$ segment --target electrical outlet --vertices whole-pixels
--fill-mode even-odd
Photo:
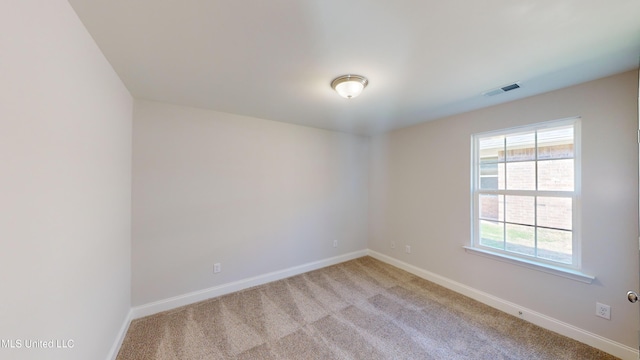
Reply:
[[[395,242],[391,242],[390,248],[391,247],[393,249],[397,248],[396,247],[396,243]]]
[[[610,320],[610,306],[605,304],[597,303],[596,304],[596,315],[605,319]]]
[[[221,264],[219,263],[215,263],[214,266],[213,272],[216,273],[222,272],[221,271]]]
[[[334,248],[338,246],[338,240],[334,240],[333,242],[333,246]]]
[[[405,252],[407,253],[411,253],[411,247],[410,245],[406,245],[405,248]]]

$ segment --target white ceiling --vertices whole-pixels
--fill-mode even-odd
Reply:
[[[637,68],[640,54],[640,1],[636,0],[395,0],[68,0],[134,97],[353,133],[372,134],[536,94]],[[339,97],[329,86],[333,78],[349,73],[365,75],[371,82],[360,97],[349,100]],[[520,80],[522,88],[493,97],[482,96],[482,92]]]

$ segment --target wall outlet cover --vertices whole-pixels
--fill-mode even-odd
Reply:
[[[605,304],[600,303],[596,303],[596,315],[605,319],[610,320],[610,306]]]

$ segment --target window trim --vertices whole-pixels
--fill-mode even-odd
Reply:
[[[474,254],[481,255],[538,270],[567,277],[584,282],[591,283],[595,277],[585,274],[580,271],[582,264],[580,213],[581,205],[581,118],[577,116],[568,118],[503,129],[471,134],[471,228],[471,240],[468,246],[464,246],[465,250]],[[522,132],[538,131],[572,124],[574,131],[574,188],[573,192],[559,191],[533,190],[499,190],[495,193],[506,194],[514,192],[511,194],[544,196],[546,194],[560,195],[571,197],[573,202],[572,211],[572,264],[566,264],[515,253],[505,250],[496,249],[480,245],[478,241],[480,220],[479,213],[479,198],[481,193],[491,193],[493,190],[479,190],[481,171],[478,161],[479,139],[492,136],[504,135]]]
[[[493,252],[479,248],[475,248],[470,246],[463,246],[466,252],[507,263],[535,270],[555,275],[574,280],[588,284],[591,284],[596,278],[595,276],[587,274],[576,269],[561,267],[516,257],[505,254]]]

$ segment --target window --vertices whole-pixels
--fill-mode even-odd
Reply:
[[[579,212],[580,119],[574,118],[517,128],[473,135],[473,169],[472,192],[473,214],[472,223],[473,233],[471,248],[494,254],[545,266],[578,269],[580,265],[580,245],[577,227]]]

